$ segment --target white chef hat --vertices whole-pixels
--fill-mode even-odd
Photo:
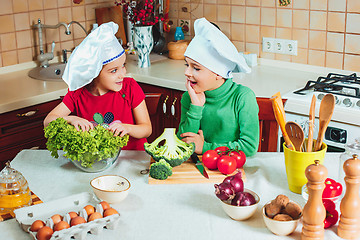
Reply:
[[[118,25],[113,22],[109,22],[101,25],[93,31],[75,48],[70,57],[67,64],[62,77],[64,81],[68,84],[70,91],[74,91],[90,83],[95,78],[98,76],[103,66],[104,65],[122,56],[125,52],[118,40],[116,39],[115,34],[118,29]]]
[[[228,78],[232,78],[232,72],[244,72],[248,73],[252,71],[248,66],[243,56],[239,54],[236,48],[230,40],[216,27],[204,18],[200,18],[195,21],[194,25],[195,35],[185,51],[184,55],[199,63],[210,70],[226,79]]]

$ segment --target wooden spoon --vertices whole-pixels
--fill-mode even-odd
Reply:
[[[289,121],[285,124],[285,128],[288,135],[295,149],[295,150],[300,152],[302,151],[301,149],[304,142],[305,137],[304,136],[304,132],[300,125],[295,122],[291,121]]]
[[[334,109],[335,105],[335,97],[330,93],[325,95],[321,101],[319,113],[319,130],[317,140],[315,146],[314,151],[319,151],[321,148],[322,143],[325,133],[325,132],[333,114]]]
[[[313,144],[313,132],[315,116],[315,109],[316,99],[315,95],[313,95],[310,107],[309,116],[309,125],[308,140],[306,150],[308,152],[312,152]]]

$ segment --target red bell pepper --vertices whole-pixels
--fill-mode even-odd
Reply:
[[[324,227],[325,229],[330,227],[336,224],[338,220],[339,216],[338,211],[335,209],[336,207],[334,202],[328,199],[322,199],[323,203],[326,210],[326,217],[324,221]]]
[[[330,178],[326,178],[325,183],[325,187],[323,193],[322,198],[331,198],[336,197],[340,195],[341,195],[342,191],[342,187],[341,183],[337,182],[334,180]]]

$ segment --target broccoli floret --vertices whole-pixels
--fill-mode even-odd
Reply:
[[[177,137],[175,133],[175,128],[165,128],[164,132],[156,139],[151,143],[145,143],[144,146],[145,151],[156,161],[163,159],[167,162],[173,167],[177,166],[181,164],[185,161],[188,160],[195,150],[195,146],[194,143],[189,144],[184,142]]]
[[[172,175],[172,168],[169,163],[168,163],[164,160],[162,159],[158,162],[154,162],[156,163],[151,164],[149,172],[149,174],[151,177],[156,179],[163,180],[167,179],[168,177]]]

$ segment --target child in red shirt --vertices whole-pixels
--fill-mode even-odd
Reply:
[[[147,108],[145,102],[145,95],[140,87],[133,78],[125,78],[126,72],[125,64],[126,56],[124,50],[114,35],[117,31],[118,27],[115,23],[109,22],[102,25],[87,36],[84,40],[74,51],[70,57],[63,75],[63,79],[69,86],[69,91],[65,96],[62,102],[49,113],[43,122],[45,127],[52,121],[60,117],[64,118],[67,122],[75,126],[77,130],[87,131],[94,128],[98,118],[102,118],[109,126],[108,129],[116,135],[124,136],[126,133],[130,136],[128,144],[122,149],[144,150],[143,145],[147,137],[151,134],[152,130],[151,124]]]

